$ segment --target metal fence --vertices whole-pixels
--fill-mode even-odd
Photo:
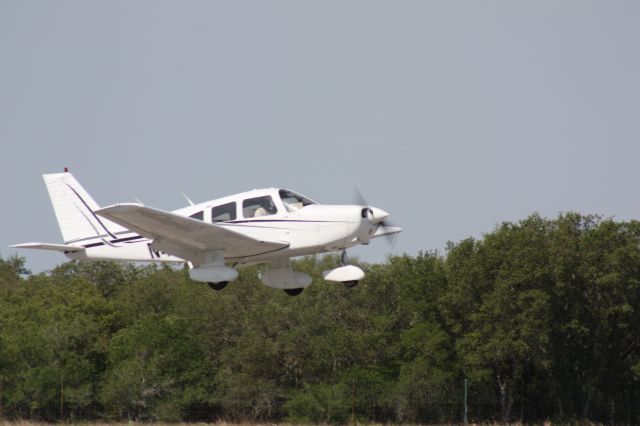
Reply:
[[[508,418],[503,417],[505,408],[496,389],[461,381],[453,386],[427,389],[416,388],[413,392],[399,392],[382,383],[359,380],[352,380],[334,384],[320,384],[295,391],[288,395],[279,395],[225,398],[214,396],[211,401],[187,405],[158,400],[154,405],[115,408],[103,406],[96,402],[80,409],[69,407],[63,399],[47,407],[26,401],[16,409],[0,405],[0,420],[13,420],[24,419],[52,422],[105,421],[116,422],[130,421],[209,422],[250,422],[325,424],[457,424],[491,422],[542,422],[557,415],[557,401],[520,394],[512,398]],[[634,405],[632,411],[616,410],[612,406],[593,407],[591,419],[606,424],[637,424],[638,414]]]

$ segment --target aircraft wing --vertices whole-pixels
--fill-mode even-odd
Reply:
[[[95,213],[144,236],[154,240],[154,246],[158,249],[179,257],[195,262],[200,264],[204,252],[215,250],[224,250],[226,258],[239,258],[258,255],[279,250],[289,246],[289,242],[261,241],[224,226],[214,224],[141,205],[133,204],[118,204],[100,209]]]

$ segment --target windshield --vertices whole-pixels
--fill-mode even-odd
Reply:
[[[283,189],[279,190],[279,194],[288,212],[292,212],[300,209],[308,205],[317,204],[316,202],[308,198],[294,192]]]

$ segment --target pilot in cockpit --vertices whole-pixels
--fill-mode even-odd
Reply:
[[[304,206],[302,200],[298,200],[297,198],[291,198],[286,200],[283,200],[286,206],[289,211],[295,211],[300,209]]]
[[[311,204],[315,204],[315,202],[291,191],[281,189],[279,192],[280,197],[288,212],[293,212],[301,209],[306,206]]]
[[[253,218],[267,215],[276,213],[276,209],[274,204],[270,197],[266,197],[259,200],[260,206],[254,211]]]

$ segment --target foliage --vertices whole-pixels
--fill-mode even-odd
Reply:
[[[469,416],[471,420],[531,421],[557,418],[639,423],[640,409],[633,403],[640,389],[640,224],[568,213],[549,221],[535,214],[517,223],[503,223],[481,238],[450,243],[445,254],[433,252],[389,257],[383,264],[362,265],[368,276],[354,289],[322,281],[322,271],[339,264],[338,256],[310,257],[295,261],[295,268],[311,275],[315,283],[296,298],[263,286],[257,278],[262,266],[241,269],[240,278],[219,293],[188,279],[185,269],[104,262],[64,263],[49,273],[30,274],[22,258],[0,259],[0,418],[28,418],[52,421],[92,419],[187,421],[202,420],[288,421],[307,423],[347,423],[355,416],[360,420],[382,422],[461,422],[464,379],[469,380]]]

